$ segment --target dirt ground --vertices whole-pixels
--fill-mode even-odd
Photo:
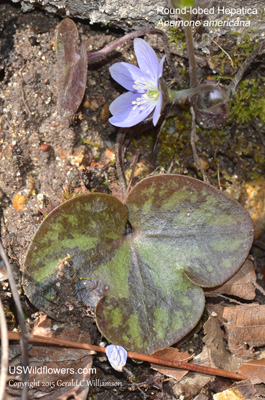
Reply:
[[[1,239],[13,266],[25,313],[31,328],[40,316],[23,294],[21,283],[21,273],[26,250],[43,217],[44,210],[55,206],[76,190],[120,194],[115,164],[114,147],[117,131],[108,121],[109,115],[108,106],[122,89],[110,78],[109,67],[116,61],[135,62],[131,43],[126,43],[107,57],[88,66],[88,75],[86,91],[82,104],[69,126],[59,118],[57,111],[57,82],[55,29],[60,21],[59,17],[46,15],[39,10],[25,14],[21,13],[20,7],[1,1],[0,30],[1,51],[0,56],[0,214]],[[251,209],[251,213],[258,221],[258,241],[252,251],[259,285],[265,288],[265,254],[264,215],[265,193],[264,175],[265,169],[265,119],[261,117],[262,112],[255,114],[253,118],[241,121],[238,103],[233,102],[233,118],[218,130],[198,130],[197,148],[203,167],[207,173],[211,184],[224,190]],[[132,161],[138,149],[141,153],[135,172],[135,182],[151,173],[179,173],[201,178],[200,172],[195,167],[189,140],[190,130],[190,116],[187,104],[182,103],[176,110],[176,116],[168,121],[165,130],[161,133],[157,146],[153,149],[157,132],[152,128],[134,138],[127,151],[126,172],[130,176]],[[137,383],[132,384],[130,373],[113,373],[105,359],[95,358],[93,366],[97,368],[98,377],[122,381],[122,388],[108,389],[96,386],[85,398],[94,399],[112,399],[189,399],[210,400],[213,393],[222,391],[230,385],[220,379],[206,383],[186,393],[177,388],[174,380],[151,370],[147,364],[135,364],[131,360],[127,366]],[[229,76],[233,75],[253,47],[246,36],[239,47],[237,35],[226,38],[221,38],[218,44],[235,57],[233,65],[223,57],[221,50],[213,43],[208,55],[198,51],[201,63],[201,76],[217,75],[221,77],[223,85],[229,83]],[[80,37],[87,37],[88,51],[100,49],[115,39],[122,36],[122,32],[99,26],[95,27],[80,21],[76,21]],[[202,351],[202,322],[196,330],[184,340],[180,348],[196,355]],[[188,87],[188,63],[181,42],[178,48],[178,55],[173,55],[183,89]],[[248,82],[264,82],[265,58],[260,56],[247,72]],[[1,293],[9,318],[10,329],[16,324],[13,303],[10,298],[8,285],[4,282]],[[257,93],[252,90],[253,99],[246,96],[239,101],[244,110],[252,101],[260,101]],[[149,41],[161,57],[163,53],[162,45],[155,36],[150,36]],[[94,325],[90,335],[94,344],[103,340]],[[264,306],[264,294],[258,292],[254,302]],[[264,384],[256,390],[261,399],[265,397]],[[166,78],[169,83],[172,79],[171,71],[166,66]],[[253,182],[259,182],[259,189],[254,194]],[[251,187],[254,204],[247,196]],[[201,32],[197,32],[194,40],[200,40]]]

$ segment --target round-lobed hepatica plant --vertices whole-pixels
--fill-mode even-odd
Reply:
[[[78,196],[58,206],[42,222],[27,252],[24,270],[24,290],[34,305],[56,319],[66,320],[75,313],[81,317],[86,309],[94,309],[98,328],[108,340],[129,350],[148,353],[177,342],[195,326],[201,317],[204,307],[205,299],[202,287],[213,287],[221,284],[232,276],[246,259],[253,240],[253,226],[249,215],[239,203],[213,187],[193,178],[177,175],[164,175],[145,178],[131,190],[124,204],[111,195],[97,193]]]

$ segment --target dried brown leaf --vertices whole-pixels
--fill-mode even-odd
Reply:
[[[71,117],[78,109],[82,101],[85,91],[87,75],[87,58],[86,39],[82,40],[79,50],[78,45],[79,37],[77,28],[74,22],[68,18],[64,18],[57,27],[57,53],[58,93],[58,102],[59,112],[62,118]]]
[[[188,352],[180,352],[178,349],[174,348],[163,348],[165,349],[160,349],[151,354],[153,355],[152,356],[158,357],[162,359],[173,361],[187,361],[193,358],[190,356]],[[155,370],[165,375],[175,379],[179,382],[188,372],[187,370],[177,369],[172,368],[168,367],[159,367],[156,365],[154,365],[152,363],[151,367]]]
[[[254,399],[254,396],[256,392],[254,387],[250,384],[244,383],[244,385],[238,385],[236,386],[219,393],[216,393],[213,397],[214,400],[249,400]]]
[[[219,304],[220,305],[208,305],[208,309],[215,311],[224,325],[227,335],[229,350],[238,356],[243,357],[249,357],[253,356],[252,348],[256,347],[265,346],[265,305],[254,304],[250,305],[240,305],[231,307],[227,307]],[[250,349],[247,349],[249,345]]]
[[[249,380],[250,380],[252,384],[257,384],[264,383],[265,385],[265,358],[258,360],[251,360],[247,362],[240,366],[238,372],[243,375]]]
[[[42,345],[33,345],[29,351],[29,367],[31,368],[29,378],[29,399],[36,399],[45,396],[45,400],[59,399],[64,400],[70,399],[81,400],[87,399],[89,389],[90,375],[92,364],[92,359],[87,350],[57,347],[42,344]],[[75,325],[66,327],[62,324],[53,321],[45,316],[41,316],[36,322],[32,333],[44,335],[77,342],[90,343],[90,338],[89,333],[81,333],[79,327]],[[10,371],[14,373],[7,388],[10,395],[17,397],[20,393],[22,386],[14,384],[16,377],[21,366],[19,358],[15,358],[10,363]],[[58,331],[62,333],[56,335]]]
[[[210,400],[210,397],[207,396],[203,394],[200,394],[193,399],[195,400]]]
[[[254,228],[255,238],[257,238],[264,231],[265,227],[265,179],[263,178],[246,184],[245,190],[246,192],[245,207],[249,213],[252,219],[254,224]]]
[[[211,382],[215,381],[215,377],[213,376],[198,374],[190,374],[186,376],[179,382],[176,382],[173,386],[173,392],[174,396],[178,399],[184,397],[182,398],[188,399],[194,396],[198,395],[202,388],[203,388]]]
[[[235,372],[239,365],[241,364],[242,360],[232,355],[226,348],[224,340],[224,333],[221,328],[216,314],[214,314],[209,317],[208,321],[204,324],[204,333],[205,335],[203,339],[205,346],[201,355],[203,360],[208,354],[208,362],[204,362],[204,364],[208,364],[209,366],[224,369],[230,371]]]
[[[212,290],[207,290],[206,295],[215,296],[222,294],[231,295],[239,297],[246,300],[253,300],[255,297],[255,291],[256,275],[253,260],[247,259],[238,272],[230,279],[222,285]]]

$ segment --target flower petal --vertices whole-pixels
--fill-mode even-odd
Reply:
[[[135,80],[138,80],[142,78],[143,74],[141,70],[136,66],[128,63],[123,62],[119,62],[114,64],[109,68],[112,78],[121,85],[128,90],[132,91],[136,91],[133,87],[134,83],[135,85]]]
[[[114,115],[116,115],[121,114],[125,112],[129,109],[133,108],[132,100],[133,101],[135,101],[139,95],[138,93],[126,92],[118,97],[111,103],[109,107],[109,111]]]
[[[134,49],[136,56],[138,64],[141,70],[151,76],[153,81],[156,83],[161,69],[160,65],[155,52],[152,48],[147,42],[142,39],[138,38],[134,39]]]
[[[110,106],[110,112],[114,115],[108,120],[112,125],[120,127],[130,127],[136,125],[140,122],[144,120],[153,110],[155,106],[155,104],[146,103],[139,107],[134,108],[132,101],[136,101],[140,94],[137,93],[128,92],[123,94],[113,101]]]
[[[112,367],[116,370],[122,373],[123,369],[123,368],[126,364],[127,360],[127,352],[123,347],[115,345],[108,345],[106,348],[106,355]]]
[[[153,125],[156,126],[159,119],[161,115],[162,110],[163,98],[162,94],[160,91],[160,95],[157,103],[155,109],[153,116],[152,122],[153,120]]]

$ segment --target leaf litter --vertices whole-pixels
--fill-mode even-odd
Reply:
[[[30,368],[29,379],[29,399],[36,399],[45,396],[45,399],[50,400],[57,398],[64,400],[70,399],[83,400],[87,399],[90,386],[89,382],[94,379],[93,374],[95,371],[91,355],[87,350],[38,345],[36,344],[29,349]],[[54,337],[61,339],[88,343],[92,342],[88,331],[82,332],[79,326],[72,324],[56,323],[42,313],[34,322],[34,326],[30,333],[37,335],[41,335],[45,337]],[[7,385],[7,391],[9,395],[16,397],[21,395],[21,385],[19,385],[19,368],[21,368],[20,358],[16,357],[10,361],[10,370],[12,374]]]

